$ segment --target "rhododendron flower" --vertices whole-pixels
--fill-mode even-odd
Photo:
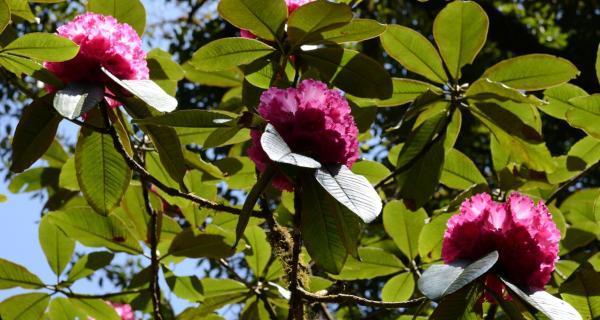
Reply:
[[[308,3],[315,1],[316,0],[285,0],[288,10],[288,14],[290,14],[300,7],[301,6]],[[253,33],[247,30],[242,29],[241,31],[240,29],[240,36],[244,38],[254,39],[258,38]]]
[[[322,82],[311,80],[305,80],[296,88],[290,88],[286,89],[272,88],[262,94],[258,108],[258,112],[267,122],[271,123],[294,152],[310,156],[324,164],[342,164],[350,167],[358,158],[358,131],[353,118],[348,103],[339,91],[330,89]],[[253,144],[248,150],[248,155],[256,164],[259,171],[263,172],[271,161],[263,150],[260,142],[261,132],[254,129],[251,133]],[[280,174],[274,178],[273,185],[281,190],[293,190],[293,185],[286,177]]]
[[[462,203],[460,213],[454,216],[449,220],[444,237],[442,256],[447,264],[459,259],[475,260],[480,258],[492,251],[497,250],[499,254],[499,259],[496,268],[508,280],[516,284],[523,285],[535,290],[541,289],[548,283],[558,257],[560,234],[546,206],[541,201],[536,205],[533,200],[526,196],[513,192],[505,203],[494,202],[488,194],[478,194]]]
[[[118,23],[114,17],[92,13],[86,13],[78,16],[72,21],[58,28],[58,35],[68,38],[80,46],[79,54],[71,60],[63,62],[47,62],[43,65],[56,75],[64,83],[79,82],[91,84],[104,84],[112,82],[102,71],[101,67],[105,68],[119,79],[124,80],[144,80],[149,78],[149,71],[146,60],[146,53],[142,48],[141,39],[133,28],[127,24]],[[55,88],[48,87],[49,92],[55,91]],[[116,102],[110,101],[114,107]]]

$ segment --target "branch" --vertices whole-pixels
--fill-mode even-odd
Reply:
[[[595,163],[595,164],[584,170],[574,177],[562,185],[551,194],[545,202],[549,204],[556,199],[561,192],[576,183],[578,180],[586,175],[591,172],[600,165],[600,162]]]
[[[331,303],[343,304],[344,303],[353,303],[364,306],[387,308],[393,309],[394,308],[402,308],[416,306],[427,300],[427,299],[423,297],[411,300],[400,302],[387,302],[372,300],[348,294],[319,295],[307,291],[303,288],[299,288],[296,290],[301,294],[303,299],[310,302]]]
[[[288,320],[304,320],[304,307],[302,301],[302,297],[299,291],[301,287],[299,283],[299,256],[301,252],[302,240],[300,229],[300,215],[302,210],[301,203],[301,196],[300,183],[295,185],[296,190],[294,196],[294,220],[293,243],[290,271],[288,275],[289,289],[291,293],[290,302],[290,308],[288,316]]]
[[[148,289],[138,289],[112,293],[100,294],[95,295],[74,293],[70,291],[68,291],[55,287],[51,288],[56,292],[63,294],[69,298],[82,299],[100,299],[104,300],[123,295],[136,294],[142,293]]]
[[[162,320],[163,319],[160,308],[161,306],[161,294],[158,277],[159,267],[159,261],[157,253],[159,227],[158,224],[158,212],[152,208],[150,204],[147,181],[142,180],[142,186],[145,209],[150,216],[150,228],[151,264],[151,270],[150,285],[154,315],[154,319]]]

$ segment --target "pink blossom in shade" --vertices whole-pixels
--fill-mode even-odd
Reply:
[[[288,14],[290,14],[300,7],[301,6],[314,1],[316,0],[285,0],[288,10]],[[251,32],[247,30],[241,29],[240,32],[240,36],[244,38],[252,39],[256,39],[258,37]]]
[[[64,83],[78,82],[100,84],[109,83],[109,78],[101,71],[101,67],[105,68],[121,80],[141,80],[150,78],[146,60],[146,53],[142,48],[141,39],[133,28],[127,24],[118,23],[114,17],[91,13],[86,13],[76,17],[70,22],[58,28],[58,35],[68,38],[80,46],[79,54],[71,60],[63,62],[47,62],[43,65],[56,75]],[[55,91],[55,88],[47,87],[50,92]]]
[[[499,251],[499,261],[497,267],[500,273],[512,282],[534,289],[541,289],[548,283],[558,257],[560,234],[545,204],[541,201],[536,205],[532,199],[519,193],[512,193],[504,204],[493,201],[488,194],[478,194],[462,203],[460,213],[452,217],[448,222],[442,249],[442,257],[447,264],[459,259],[475,260],[494,250]]]
[[[358,158],[358,130],[356,126],[348,103],[339,91],[330,89],[322,82],[311,80],[304,80],[295,88],[281,89],[273,87],[262,94],[258,108],[260,115],[268,122],[273,125],[294,152],[310,156],[324,164],[342,164],[350,167]],[[253,145],[248,149],[248,155],[256,164],[259,171],[263,172],[271,161],[263,150],[260,143],[261,132],[254,129],[251,133]],[[274,178],[273,185],[280,190],[293,190],[293,184],[284,176],[280,174]]]

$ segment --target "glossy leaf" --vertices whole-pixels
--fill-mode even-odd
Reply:
[[[137,0],[130,0],[126,1],[116,0],[90,0],[87,4],[87,10],[91,12],[112,16],[117,19],[121,23],[126,23],[134,28],[139,35],[142,36],[146,26],[146,11],[141,1]]]
[[[51,62],[59,62],[69,60],[73,58],[77,55],[79,48],[75,43],[68,39],[54,34],[42,33],[29,33],[18,38],[0,50],[0,55],[13,55],[31,58],[35,60]]]
[[[46,96],[35,101],[24,108],[21,118],[15,132],[12,144],[12,162],[10,170],[17,173],[22,172],[28,168],[46,152],[54,140],[61,117],[52,109],[50,100],[52,96]]]
[[[328,165],[315,171],[315,178],[324,189],[335,199],[361,218],[364,222],[369,223],[378,217],[382,208],[382,203],[380,198],[376,191],[365,177],[354,174],[345,166],[340,165]]]
[[[74,83],[70,83],[63,89],[56,92],[53,103],[54,107],[59,114],[68,119],[74,119],[83,115],[93,108],[97,106],[100,101],[104,98],[104,87],[95,85]]]
[[[208,86],[223,87],[227,88],[232,87],[237,87],[242,85],[242,81],[244,76],[240,69],[236,67],[229,70],[216,71],[212,72],[203,71],[197,68],[191,62],[187,62],[182,65],[182,67],[185,72],[185,77],[192,82]]]
[[[347,5],[334,3],[323,1],[316,1],[301,6],[290,15],[287,25],[288,40],[294,46],[298,46],[315,41],[311,39],[321,38],[321,32],[348,24],[352,18],[351,8]]]
[[[286,3],[282,0],[274,0],[266,2],[262,0],[225,0],[219,2],[218,9],[219,15],[238,28],[249,30],[260,38],[269,41],[275,41],[283,33],[285,21],[287,17],[287,8]]]
[[[272,124],[268,124],[264,132],[261,137],[261,146],[269,158],[273,161],[279,163],[290,164],[294,166],[313,169],[321,168],[321,164],[317,161],[309,157],[292,152],[290,148]]]
[[[482,77],[487,78],[493,81],[500,82],[512,88],[524,90],[540,90],[559,85],[567,82],[575,78],[580,72],[572,63],[565,59],[545,54],[531,54],[508,59],[500,62],[486,70]]]
[[[544,99],[548,102],[543,104],[538,105],[538,108],[547,114],[558,119],[567,120],[566,115],[568,110],[574,106],[568,101],[573,98],[574,98],[588,95],[586,91],[579,87],[569,83],[568,83],[548,89],[544,91]]]
[[[547,175],[549,182],[557,184],[568,180],[574,177],[581,172],[600,161],[600,140],[587,136],[573,145],[566,156],[559,157],[557,160],[557,170]]]
[[[308,38],[306,44],[335,43],[340,44],[344,43],[362,41],[374,38],[380,36],[386,29],[386,25],[381,24],[374,20],[366,19],[354,19],[347,24],[330,30],[319,32],[317,36]]]
[[[9,261],[0,258],[0,289],[7,289],[12,288],[19,287],[27,289],[38,289],[44,287],[44,283],[40,279],[25,268],[19,265]]]
[[[39,227],[39,241],[48,262],[55,275],[60,276],[67,265],[70,261],[75,249],[75,241],[67,237],[65,233],[57,227],[49,222],[48,216],[44,216],[41,221]]]
[[[424,209],[420,209],[414,212],[407,209],[403,203],[397,200],[393,200],[386,204],[383,214],[384,227],[387,233],[393,240],[402,253],[412,260],[418,255],[418,251],[419,235],[423,227],[428,216]]]
[[[600,140],[600,130],[597,125],[598,121],[600,121],[600,94],[592,94],[594,95],[573,98],[568,101],[573,107],[566,113],[567,121],[573,126],[582,129],[588,134]]]
[[[241,38],[222,38],[214,41],[200,48],[193,56],[189,63],[197,69],[201,71],[209,72],[229,70],[238,66],[248,64],[264,56],[271,54],[274,50],[271,46],[257,40]]]
[[[459,79],[462,67],[473,62],[475,58],[486,42],[489,24],[489,20],[484,10],[475,1],[455,1],[448,4],[437,16],[434,21],[433,30],[433,34],[441,55],[454,79]]]
[[[389,25],[386,31],[381,36],[381,42],[386,52],[408,70],[416,73],[438,83],[445,83],[448,79],[443,67],[442,60],[436,49],[429,41],[429,40],[419,33],[409,28],[397,25]]]
[[[438,264],[430,266],[422,275],[418,282],[419,290],[431,300],[438,301],[444,297],[457,291],[471,283],[486,273],[497,263],[499,255],[497,251],[494,251],[489,254],[472,263],[465,261],[457,261],[451,264]]]

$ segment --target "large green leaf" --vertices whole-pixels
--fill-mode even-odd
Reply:
[[[187,229],[176,236],[171,245],[167,254],[178,257],[197,258],[205,258],[205,257],[217,259],[231,256],[236,251],[223,235],[206,233],[195,234],[193,230]]]
[[[40,62],[23,57],[14,55],[0,55],[0,65],[4,67],[4,68],[18,76],[25,74],[54,87],[59,88],[63,86],[62,81],[54,74],[42,66]]]
[[[573,98],[568,101],[573,107],[566,113],[567,121],[573,126],[583,130],[590,135],[600,140],[600,127],[597,125],[600,120],[600,94],[594,94],[592,95]]]
[[[301,6],[290,15],[287,25],[288,40],[292,45],[297,47],[303,44],[310,43],[322,38],[321,32],[348,24],[353,17],[350,6],[343,4],[339,4],[323,1],[317,1]]]
[[[507,286],[513,298],[519,298],[529,305],[542,313],[551,320],[562,320],[567,319],[578,320],[582,320],[582,316],[570,304],[555,297],[551,294],[542,290],[531,292],[529,291],[525,292],[515,285],[502,278],[503,283]]]
[[[73,58],[77,55],[79,48],[75,43],[68,39],[54,34],[42,33],[28,33],[12,42],[2,49],[0,49],[0,55],[12,55],[30,58],[35,60],[57,62],[69,60]]]
[[[0,0],[0,33],[1,35],[5,28],[10,22],[11,20],[11,15],[10,8],[6,0]]]
[[[110,265],[114,257],[113,253],[102,251],[93,252],[83,256],[75,263],[71,269],[68,274],[68,278],[67,282],[72,283],[80,279],[85,278],[93,274],[98,270]]]
[[[14,296],[7,299],[0,303],[0,314],[4,320],[41,320],[50,300],[50,295],[43,293],[29,293]]]
[[[269,1],[259,0],[223,0],[219,2],[218,9],[220,16],[238,28],[249,30],[260,38],[271,41],[276,41],[284,31],[284,27],[287,16],[287,6],[284,0],[273,0]]]
[[[422,275],[418,282],[418,286],[420,291],[431,300],[438,301],[444,297],[457,291],[471,283],[491,270],[498,260],[498,251],[494,251],[474,262],[458,260],[450,264],[436,264],[429,267]]]
[[[317,161],[309,157],[299,154],[293,152],[272,124],[268,124],[260,139],[262,148],[271,160],[278,163],[288,164],[299,167],[305,168],[316,169],[321,167],[321,164]]]
[[[49,305],[48,312],[49,319],[56,320],[62,320],[85,319],[87,315],[74,306],[70,299],[61,297],[52,300]]]
[[[392,93],[392,82],[388,72],[383,67],[380,63],[365,55],[356,51],[340,48],[342,47],[326,47],[308,51],[304,51],[298,55],[319,71],[321,77],[326,81],[331,83],[345,92],[354,96],[365,98],[373,98],[386,99],[390,97]]]
[[[307,39],[307,44],[334,43],[340,44],[342,43],[362,41],[377,37],[383,33],[386,29],[386,25],[381,24],[374,20],[366,19],[353,19],[350,23],[333,29],[320,32],[318,36]]]
[[[412,260],[418,255],[418,245],[419,235],[423,227],[428,216],[424,209],[420,209],[414,212],[407,209],[401,201],[393,200],[386,204],[383,214],[384,227],[387,233],[393,240],[402,253]]]
[[[346,260],[348,252],[356,256],[356,248],[360,231],[360,223],[357,216],[355,215],[333,198],[326,192],[312,179],[308,179],[303,183],[301,225],[305,245],[311,257],[316,263],[330,273],[336,274],[340,272]]]
[[[446,121],[447,113],[443,111],[432,116],[414,128],[410,133],[399,153],[397,159],[395,159],[395,166],[398,168],[403,168],[421,154],[426,147],[440,131],[442,129],[444,121]],[[449,105],[445,102],[440,106],[448,107]]]
[[[557,184],[568,180],[600,161],[600,140],[589,136],[587,136],[573,145],[566,156],[559,157],[557,160],[558,163],[557,170],[547,175],[549,182]]]
[[[232,116],[226,113],[206,110],[192,109],[188,110],[181,110],[158,116],[133,121],[136,123],[146,125],[152,125],[176,127],[201,128],[217,128],[226,126],[226,123],[232,121]]]
[[[382,289],[381,296],[383,301],[393,302],[404,301],[408,299],[412,296],[415,286],[414,278],[411,272],[406,272],[398,275],[388,280]]]
[[[229,70],[225,70],[212,72],[203,71],[197,68],[190,62],[186,62],[181,66],[185,72],[185,77],[192,82],[204,85],[211,86],[228,88],[231,87],[238,87],[242,85],[242,81],[244,76],[240,69],[236,67]]]
[[[361,160],[352,165],[352,172],[358,175],[364,176],[371,184],[376,184],[386,178],[391,172],[386,166],[381,163],[375,161],[365,160]]]
[[[116,251],[134,254],[139,254],[143,251],[135,238],[125,226],[118,218],[112,216],[106,217],[95,213],[91,208],[81,207],[74,207],[65,212],[53,212],[47,215],[50,222],[60,228],[69,237],[88,247],[104,247]]]
[[[21,266],[6,260],[0,258],[0,289],[7,289],[11,288],[18,287],[29,289],[36,289],[44,287],[44,283],[40,279],[25,268]]]
[[[54,273],[59,277],[67,265],[70,261],[75,248],[75,241],[67,237],[65,233],[57,227],[49,222],[48,217],[44,216],[41,221],[39,227],[39,241],[49,264]]]
[[[185,73],[181,66],[176,62],[173,59],[171,54],[159,48],[149,51],[146,58],[150,74],[150,78],[166,91],[170,95],[175,95],[177,90],[177,83],[184,78]]]
[[[246,299],[251,294],[249,289],[242,283],[231,279],[224,279],[202,278],[201,282],[204,292],[205,299],[198,311],[197,319],[198,316],[205,315],[225,305],[236,303]]]
[[[423,261],[433,261],[441,259],[441,254],[444,236],[444,231],[446,230],[447,222],[451,216],[451,214],[443,214],[435,216],[429,223],[424,225],[419,235],[418,246],[419,255]]]
[[[489,20],[484,10],[475,1],[455,1],[448,4],[437,16],[434,21],[433,30],[433,34],[441,55],[444,60],[451,75],[456,79],[460,79],[461,69],[464,65],[472,63],[486,41],[489,24]]]
[[[591,265],[587,264],[580,268],[566,281],[560,286],[560,292],[563,299],[574,307],[581,315],[585,319],[596,319],[600,318],[600,274],[593,269]]]
[[[328,165],[315,171],[315,178],[319,183],[330,195],[347,208],[362,219],[364,222],[369,223],[378,217],[382,208],[382,202],[377,192],[365,177],[354,174],[350,169],[343,165]]]
[[[115,149],[113,140],[110,136],[96,132],[86,128],[82,128],[80,133],[75,152],[75,164],[78,182],[83,194],[90,206],[100,214],[107,215],[119,204],[130,182],[132,173],[128,165],[121,154]]]
[[[392,78],[393,86],[392,96],[387,99],[364,99],[353,97],[349,97],[352,101],[356,103],[361,107],[373,105],[380,107],[393,107],[402,105],[413,101],[429,90],[434,92],[441,93],[439,89],[433,85],[426,82],[411,79],[401,78]]]
[[[70,119],[74,119],[83,115],[96,106],[104,99],[104,86],[94,85],[88,84],[70,83],[63,89],[56,92],[53,104],[57,112],[64,117]]]
[[[565,83],[574,78],[579,74],[579,70],[569,61],[555,56],[544,54],[530,54],[505,60],[500,62],[486,70],[482,77],[487,78],[493,81],[500,82],[512,88],[524,90],[537,90],[544,89]]]
[[[51,96],[45,96],[35,101],[24,108],[12,142],[12,162],[10,170],[17,173],[22,172],[28,168],[46,152],[54,140],[59,123],[63,119],[51,108]]]
[[[450,188],[462,190],[466,189],[475,184],[485,184],[486,180],[479,171],[475,164],[466,155],[455,149],[451,149],[447,151],[445,158],[444,165],[440,181],[445,185]]]
[[[440,56],[435,48],[428,39],[416,31],[409,28],[397,25],[389,25],[386,31],[381,36],[382,44],[387,53],[404,67],[410,71],[414,72],[438,83],[446,83],[448,79],[443,67],[442,60]]]
[[[87,10],[91,12],[112,16],[122,23],[126,23],[135,29],[139,36],[143,35],[146,25],[146,11],[141,1],[139,0],[129,0],[125,1],[119,0],[91,0],[87,2]]]
[[[401,272],[406,270],[406,268],[402,262],[394,255],[379,248],[367,247],[362,247],[358,249],[360,260],[358,260],[352,257],[349,257],[339,275],[331,275],[332,278],[340,280],[348,280],[369,279]]]
[[[244,233],[246,241],[250,245],[251,249],[250,253],[246,254],[245,257],[246,262],[257,278],[263,276],[266,268],[271,258],[271,247],[267,239],[267,235],[261,227],[257,226],[249,226]]]
[[[574,106],[568,101],[573,98],[574,98],[588,95],[586,91],[579,87],[569,83],[568,83],[548,89],[544,91],[544,98],[548,103],[539,104],[538,108],[547,114],[558,119],[567,120],[566,114],[569,109]]]
[[[438,305],[429,319],[434,320],[444,320],[448,319],[459,320],[478,320],[482,318],[478,315],[479,311],[478,310],[477,303],[484,292],[482,283],[475,283],[462,289],[444,298]]]
[[[189,63],[197,69],[205,72],[229,70],[238,66],[248,64],[271,53],[275,50],[269,45],[257,40],[241,38],[222,38],[214,41],[200,48],[193,56]]]
[[[534,103],[539,104],[543,104],[540,102],[535,100],[536,98],[529,97],[523,93],[515,89],[509,87],[501,83],[492,81],[486,78],[482,78],[470,85],[465,95],[469,99],[481,101],[487,101],[493,99],[497,101],[511,101],[519,103],[525,103],[530,104]]]
[[[25,0],[8,0],[7,3],[9,4],[10,10],[11,15],[18,17],[22,19],[31,23],[36,22],[36,18],[31,9],[29,2]]]
[[[424,206],[434,193],[438,186],[442,171],[445,155],[443,140],[433,144],[423,157],[406,172],[399,177],[399,180],[403,182],[400,194],[406,206],[411,210],[415,210]]]
[[[177,276],[170,271],[165,268],[164,271],[165,279],[169,287],[174,294],[179,298],[195,302],[204,300],[203,292],[203,288],[200,281],[197,277],[193,276]]]

